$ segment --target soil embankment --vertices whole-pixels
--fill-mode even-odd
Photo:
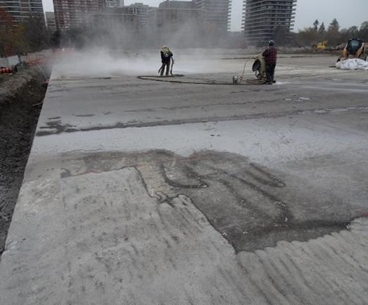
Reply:
[[[44,72],[38,67],[23,70],[16,74],[11,76],[4,76],[0,81],[0,137],[1,141],[0,150],[0,254],[4,251],[4,247],[7,234],[23,178],[25,168],[33,140],[34,135],[46,90],[42,85],[45,80]]]

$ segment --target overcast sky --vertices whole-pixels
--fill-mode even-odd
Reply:
[[[361,23],[368,20],[368,0],[297,0],[297,6],[294,30],[297,31],[307,27],[311,26],[316,19],[328,25],[335,17],[343,29],[355,25],[359,27]],[[237,31],[241,29],[242,11],[242,6],[243,0],[232,0],[232,18],[231,31]],[[164,0],[125,0],[125,5],[129,5],[137,2],[147,4],[151,6],[156,6]],[[44,11],[53,11],[53,4],[52,0],[43,0]]]

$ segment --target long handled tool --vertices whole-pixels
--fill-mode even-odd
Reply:
[[[161,72],[163,68],[164,70],[164,64],[163,62],[160,68],[159,67],[158,74],[162,73]]]
[[[233,84],[237,84],[243,81],[245,70],[247,62],[247,59],[244,64],[242,75],[241,75],[239,79],[238,76],[233,76]]]
[[[172,58],[171,68],[170,71],[170,75],[174,76],[173,75],[172,70],[173,72],[174,59]]]
[[[244,64],[243,70],[242,74],[240,78],[240,83],[243,79],[244,75],[247,62],[247,59]]]

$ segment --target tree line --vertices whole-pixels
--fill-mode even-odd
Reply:
[[[0,57],[5,57],[17,54],[39,51],[49,47],[50,45],[50,34],[46,28],[43,16],[31,16],[25,21],[20,23],[14,22],[13,18],[4,8],[0,7]]]
[[[312,46],[320,42],[327,41],[329,46],[334,47],[346,42],[352,38],[361,38],[364,42],[368,42],[368,21],[363,22],[360,27],[356,26],[352,26],[349,28],[341,28],[336,18],[326,27],[323,21],[321,24],[319,20],[315,20],[312,26],[308,27],[303,30],[298,32],[294,37],[294,43],[299,46]]]

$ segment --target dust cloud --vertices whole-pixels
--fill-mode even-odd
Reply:
[[[158,71],[161,66],[160,49],[163,45],[167,45],[173,53],[175,62],[173,73],[188,74],[210,72],[216,72],[216,65],[211,60],[228,57],[229,52],[236,54],[240,52],[232,50],[232,46],[240,41],[228,32],[207,28],[200,17],[184,22],[170,22],[169,25],[156,20],[142,24],[134,20],[129,20],[135,15],[118,15],[113,13],[90,15],[91,26],[83,28],[69,30],[62,43],[65,47],[58,60],[59,72],[63,71],[76,76],[107,77],[118,75],[158,75]]]

